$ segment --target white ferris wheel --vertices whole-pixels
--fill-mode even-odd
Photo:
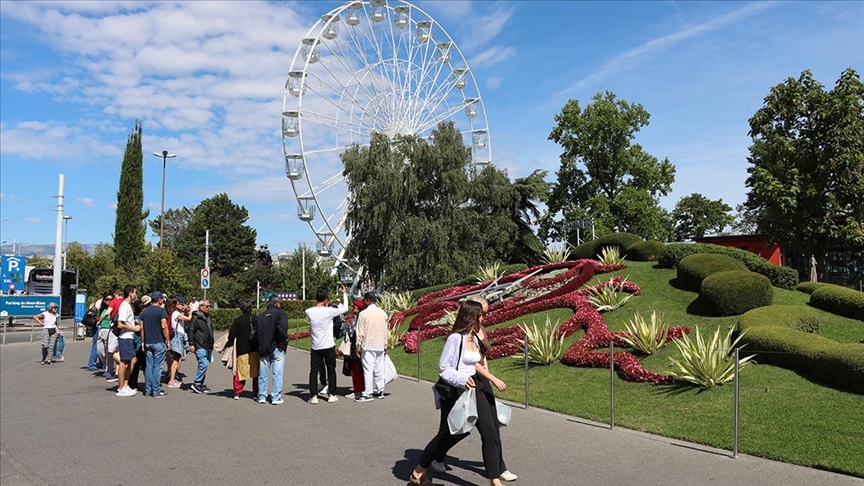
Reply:
[[[318,259],[333,258],[345,265],[344,254],[351,236],[345,228],[349,196],[340,156],[350,147],[368,145],[373,131],[392,137],[411,134],[427,138],[440,122],[452,120],[463,135],[464,143],[471,147],[472,162],[476,167],[491,163],[491,142],[486,115],[478,85],[462,52],[442,26],[423,10],[405,1],[350,1],[322,16],[307,33],[296,51],[286,80],[282,116],[282,134],[286,173],[296,197],[298,219],[308,223],[316,237]]]

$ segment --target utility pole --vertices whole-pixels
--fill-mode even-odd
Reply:
[[[64,174],[59,174],[59,184],[56,222],[55,241],[55,252],[53,262],[53,272],[52,295],[62,296],[61,290],[62,268],[62,259],[61,255],[62,247],[62,231],[64,219]],[[61,301],[61,309],[62,307],[62,299]]]
[[[301,243],[301,250],[302,272],[302,300],[306,301],[306,282],[305,251],[305,243]]]

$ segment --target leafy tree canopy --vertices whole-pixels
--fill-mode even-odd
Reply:
[[[771,89],[762,106],[749,121],[751,141],[747,185],[750,189],[744,207],[755,220],[759,231],[768,234],[773,241],[813,248],[821,254],[832,237],[850,246],[864,246],[864,205],[861,198],[864,185],[864,87],[857,72],[849,67],[840,76],[833,89],[828,91],[805,70],[797,79],[789,78]]]
[[[211,272],[225,277],[243,272],[255,262],[256,254],[256,231],[245,224],[249,217],[247,209],[232,202],[227,194],[221,193],[200,203],[195,209],[185,230],[174,236],[173,246],[179,259],[186,265],[199,267],[204,265],[205,241],[205,232],[209,229],[210,238],[209,255]]]
[[[711,200],[698,193],[693,193],[680,199],[676,204],[672,212],[675,223],[675,241],[682,241],[704,236],[709,232],[720,233],[727,225],[731,225],[734,221],[734,216],[728,213],[733,209],[727,204],[723,203],[722,199],[716,200]]]
[[[649,122],[650,115],[641,105],[630,103],[608,91],[593,95],[591,103],[583,110],[577,100],[569,100],[555,118],[556,124],[548,137],[562,146],[561,163],[540,228],[540,237],[561,239],[565,238],[563,227],[566,222],[586,216],[592,216],[600,233],[615,229],[636,233],[645,238],[663,238],[668,232],[669,214],[659,206],[659,197],[668,193],[675,178],[675,168],[667,158],[660,161],[633,142],[636,133]]]
[[[178,240],[182,237],[182,233],[186,230],[190,223],[194,214],[195,208],[180,207],[182,208],[168,209],[164,213],[163,247],[176,250]],[[154,237],[159,237],[160,229],[160,220],[157,218],[148,221],[148,223]]]
[[[134,129],[128,137],[123,159],[117,195],[117,204],[114,237],[115,261],[118,266],[128,270],[133,269],[146,252],[144,220],[148,217],[149,211],[143,210],[143,172],[142,127],[140,121],[136,120]]]

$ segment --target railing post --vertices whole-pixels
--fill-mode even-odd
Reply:
[[[610,343],[610,430],[614,429],[615,415],[615,405],[614,380],[615,376],[614,367],[614,339]]]
[[[524,361],[525,383],[524,387],[525,397],[525,410],[529,409],[529,372],[528,370],[529,360],[528,356],[529,352],[529,345],[527,333],[524,339]]]
[[[299,350],[299,319],[297,319],[295,325],[295,348]]]
[[[417,332],[417,342],[418,340],[417,347],[417,382],[421,382],[421,335],[420,328],[418,328]]]
[[[734,356],[735,361],[734,366],[734,395],[733,418],[733,451],[732,458],[735,459],[739,458],[738,452],[739,438],[739,354],[740,348],[735,347]]]

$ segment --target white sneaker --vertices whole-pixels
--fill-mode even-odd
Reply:
[[[308,403],[313,404],[317,404],[319,403],[318,398],[317,396],[312,396],[308,401]]]
[[[260,404],[266,404],[267,402],[267,401],[266,397],[261,397],[263,398],[258,398],[257,402]]]
[[[504,481],[509,482],[515,481],[518,477],[517,475],[513,473],[508,470],[506,470],[500,474],[500,479]]]
[[[277,405],[285,403],[284,402],[284,401],[281,397],[271,401],[272,406],[273,405]]]
[[[352,400],[357,398],[361,395],[359,394],[351,393],[344,395],[344,398],[351,399],[353,399]]]
[[[128,389],[125,388],[115,393],[115,396],[120,397],[130,397],[135,395],[135,393]]]
[[[437,473],[442,474],[446,473],[446,469],[443,462],[439,462],[433,460],[430,465],[430,469],[431,469]]]
[[[338,401],[338,397],[336,395],[332,395],[328,397],[327,402],[330,403],[334,403]]]

